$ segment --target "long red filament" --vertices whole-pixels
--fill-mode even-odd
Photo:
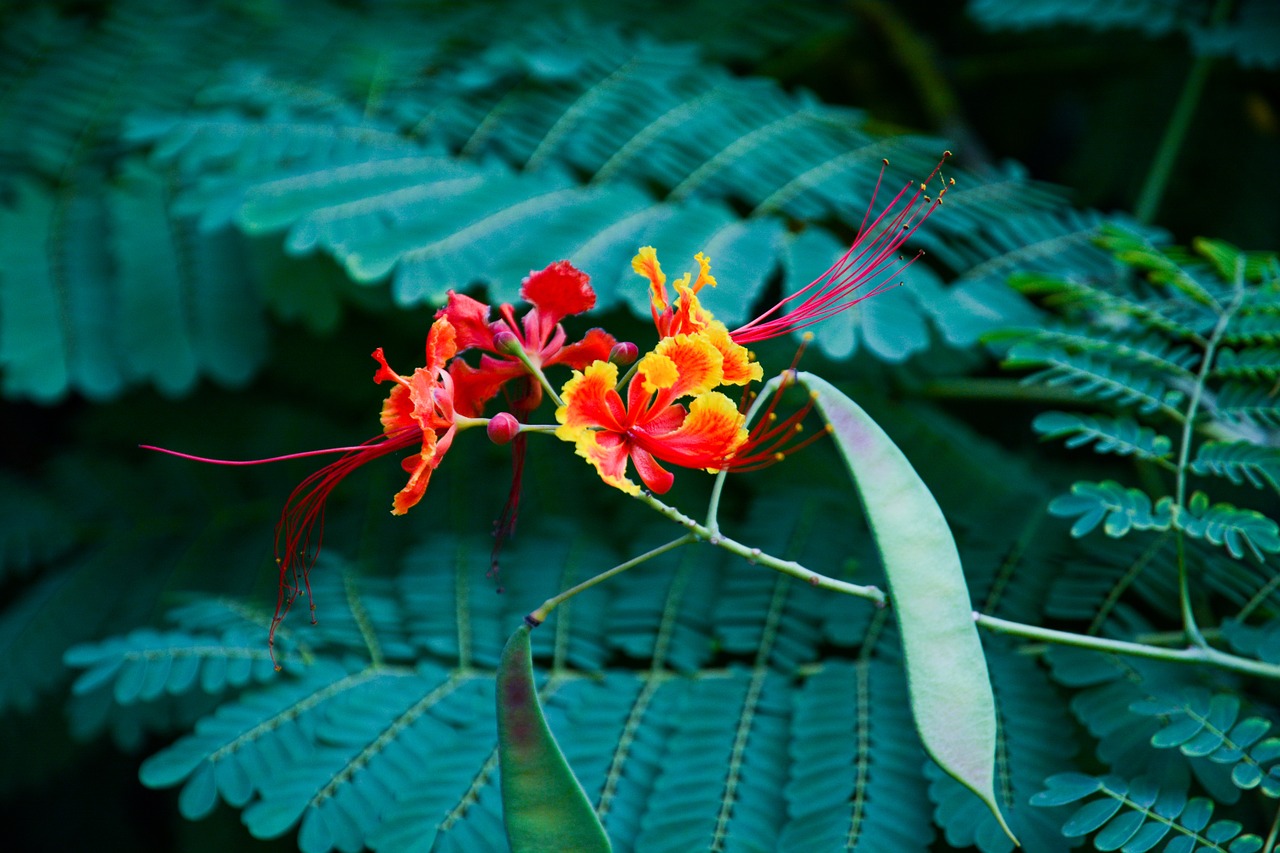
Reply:
[[[310,474],[290,492],[275,530],[275,547],[279,576],[277,601],[270,628],[268,643],[273,662],[279,668],[274,649],[275,633],[289,610],[305,588],[315,622],[314,609],[308,575],[318,557],[322,546],[325,501],[338,483],[356,468],[374,459],[409,448],[421,438],[420,430],[405,427],[390,434],[379,435],[359,445],[308,451],[255,460],[224,460],[197,456],[149,445],[140,445],[141,448],[197,462],[233,466],[257,465],[342,452],[343,457]]]
[[[783,299],[756,318],[730,333],[737,343],[746,344],[771,338],[818,323],[893,286],[892,282],[882,280],[869,291],[851,296],[885,273],[899,247],[910,238],[941,202],[946,190],[945,184],[935,199],[924,195],[927,185],[939,172],[949,155],[947,151],[932,172],[898,210],[899,205],[912,185],[905,185],[873,221],[868,224],[884,175],[882,167],[856,239],[840,259],[819,278]],[[892,272],[897,275],[921,256],[917,253]],[[798,299],[804,300],[785,315],[782,311]]]

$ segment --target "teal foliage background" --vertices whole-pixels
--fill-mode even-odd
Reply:
[[[1280,214],[1272,182],[1280,133],[1280,22],[1266,0],[1096,3],[749,2],[445,2],[0,2],[0,410],[0,820],[19,849],[504,850],[494,742],[492,668],[521,616],[560,589],[667,540],[662,521],[606,487],[565,445],[533,437],[518,532],[490,577],[491,528],[509,487],[510,455],[475,432],[461,435],[420,506],[400,520],[386,513],[403,474],[389,461],[355,472],[334,495],[314,583],[317,623],[293,612],[277,637],[283,672],[273,670],[265,641],[276,590],[270,532],[288,491],[315,467],[307,459],[251,468],[208,467],[141,452],[141,442],[213,457],[254,458],[361,441],[379,430],[369,351],[384,346],[393,365],[415,364],[433,311],[451,288],[510,302],[528,271],[566,257],[593,276],[601,326],[646,345],[647,295],[628,262],[648,242],[673,272],[706,250],[720,285],[705,302],[732,326],[821,273],[854,238],[886,157],[881,205],[953,149],[946,202],[907,247],[927,253],[900,273],[901,286],[821,325],[803,365],[849,391],[901,445],[936,495],[956,535],[977,611],[1113,639],[1180,643],[1176,563],[1191,561],[1196,615],[1213,645],[1280,664],[1277,408]],[[695,545],[651,562],[577,598],[532,635],[548,719],[618,850],[1005,851],[1011,847],[978,800],[927,762],[911,726],[893,616]],[[1218,670],[984,637],[1000,718],[996,796],[1026,849],[1261,849],[1276,816],[1280,768],[1274,683]],[[820,442],[776,467],[732,479],[721,510],[731,535],[839,578],[882,584],[877,558],[832,448]],[[1196,73],[1204,85],[1154,208],[1143,210],[1166,130]],[[708,477],[681,471],[670,501],[695,515],[708,498]],[[795,340],[759,345],[767,371],[788,365]],[[1180,513],[1174,472],[1189,478]]]

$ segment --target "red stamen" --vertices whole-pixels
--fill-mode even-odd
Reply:
[[[307,451],[256,460],[223,460],[197,456],[148,445],[140,445],[141,448],[197,462],[233,466],[248,466],[342,452],[342,457],[308,476],[290,492],[275,531],[276,561],[279,573],[278,597],[269,632],[268,644],[273,663],[279,671],[274,649],[274,640],[277,629],[292,605],[305,589],[311,606],[313,624],[315,619],[308,574],[318,558],[323,540],[324,507],[330,492],[354,469],[372,460],[410,447],[421,438],[421,430],[405,427],[390,434],[379,435],[360,445]],[[313,546],[312,533],[318,523],[319,527]]]
[[[183,453],[155,446],[145,445],[139,445],[139,448],[198,462],[229,466],[248,466],[335,453],[344,453],[367,450],[367,443],[362,445],[347,447],[337,447],[307,451],[267,458],[252,460],[227,460],[203,457]]]
[[[775,412],[782,395],[789,386],[795,383],[796,369],[813,335],[806,332],[788,370],[780,374],[779,386],[749,433],[748,440],[729,462],[728,468],[736,473],[758,470],[781,461],[787,456],[806,447],[829,432],[825,430],[814,433],[797,443],[791,443],[802,430],[802,422],[813,408],[815,397],[811,393],[804,406],[784,419],[779,420]],[[744,392],[740,408],[744,409],[749,397],[755,397],[749,390]]]
[[[884,175],[884,162],[855,241],[841,258],[819,278],[779,302],[756,318],[730,333],[734,341],[745,344],[767,339],[818,323],[894,286],[891,282],[882,280],[869,291],[856,296],[852,295],[883,275],[899,247],[910,237],[941,203],[947,187],[945,179],[936,199],[924,194],[926,186],[940,171],[951,152],[944,152],[943,158],[909,198],[898,208],[912,184],[905,185],[868,225]],[[920,257],[921,251],[891,272],[898,275]],[[784,315],[783,310],[798,299],[804,300]]]

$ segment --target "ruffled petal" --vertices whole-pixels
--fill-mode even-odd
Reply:
[[[743,385],[753,381],[761,381],[763,374],[762,367],[752,360],[752,355],[748,349],[733,341],[726,327],[718,321],[713,321],[703,333],[713,346],[721,353],[723,374],[722,384]]]
[[[405,385],[396,384],[393,388],[383,404],[380,417],[384,433],[388,435],[406,428],[418,429],[418,424],[414,418],[414,407],[409,390]]]
[[[567,440],[574,440],[575,430],[584,427],[597,427],[616,432],[624,432],[627,414],[615,387],[617,380],[617,366],[608,362],[598,361],[588,365],[585,371],[575,371],[573,376],[564,386],[561,395],[565,405],[556,410],[556,419],[562,426],[555,434]]]
[[[721,384],[723,379],[723,357],[718,349],[703,335],[688,335],[682,334],[661,340],[653,351],[654,355],[663,356],[673,362],[678,372],[677,380],[670,384],[657,386],[663,388],[668,401],[689,395],[699,395]]]
[[[533,271],[523,280],[520,295],[538,310],[541,322],[550,328],[565,317],[587,311],[594,307],[597,297],[589,282],[589,276],[563,260],[551,264],[541,271]]]
[[[458,335],[456,329],[447,317],[438,317],[432,325],[429,331],[426,343],[426,362],[425,369],[434,374],[443,369],[446,364],[458,352],[457,339]]]
[[[404,459],[401,466],[411,475],[407,485],[393,497],[392,515],[403,515],[420,501],[426,490],[432,472],[440,460],[436,452],[436,436],[434,432],[428,431],[423,434],[423,442],[420,454]]]
[[[680,379],[680,370],[676,362],[666,354],[654,351],[647,354],[642,358],[637,366],[635,378],[632,383],[629,403],[633,407],[655,392],[673,387]]]
[[[447,305],[439,310],[436,315],[437,319],[446,318],[456,331],[456,342],[457,352],[475,348],[492,351],[494,347],[494,334],[488,320],[490,307],[472,298],[449,290]]]
[[[704,253],[700,252],[694,257],[699,266],[699,273],[697,278],[692,285],[692,289],[695,293],[701,290],[705,286],[717,287],[716,279],[710,274],[710,258]]]
[[[666,330],[660,330],[664,337],[679,334],[695,334],[704,330],[714,319],[711,312],[702,307],[694,289],[689,284],[689,276],[687,273],[672,284],[679,296],[673,315]]]
[[[632,261],[632,268],[636,273],[649,279],[651,304],[656,317],[669,309],[665,285],[666,279],[656,256],[656,250],[650,246],[645,246],[640,248],[637,254]]]
[[[731,399],[722,393],[712,391],[691,400],[687,416],[675,430],[665,433],[650,430],[653,424],[646,425],[643,431],[635,431],[634,436],[637,446],[652,453],[657,458],[682,466],[717,470],[724,467],[736,452],[748,439],[744,416]]]

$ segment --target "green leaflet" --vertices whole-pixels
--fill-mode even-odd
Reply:
[[[955,542],[934,498],[900,450],[858,405],[823,379],[801,372],[797,379],[816,394],[815,405],[830,426],[838,448],[850,470],[882,558],[903,643],[910,698],[916,726],[926,750],[944,770],[974,792],[986,803],[1010,838],[1016,840],[1000,812],[994,794],[994,770],[997,728],[993,693]]]
[[[504,822],[513,853],[535,853],[539,851],[570,850],[588,853],[613,849],[583,789],[572,772],[547,725],[539,703],[532,671],[529,625],[521,624],[504,648],[497,674],[497,714]]]

